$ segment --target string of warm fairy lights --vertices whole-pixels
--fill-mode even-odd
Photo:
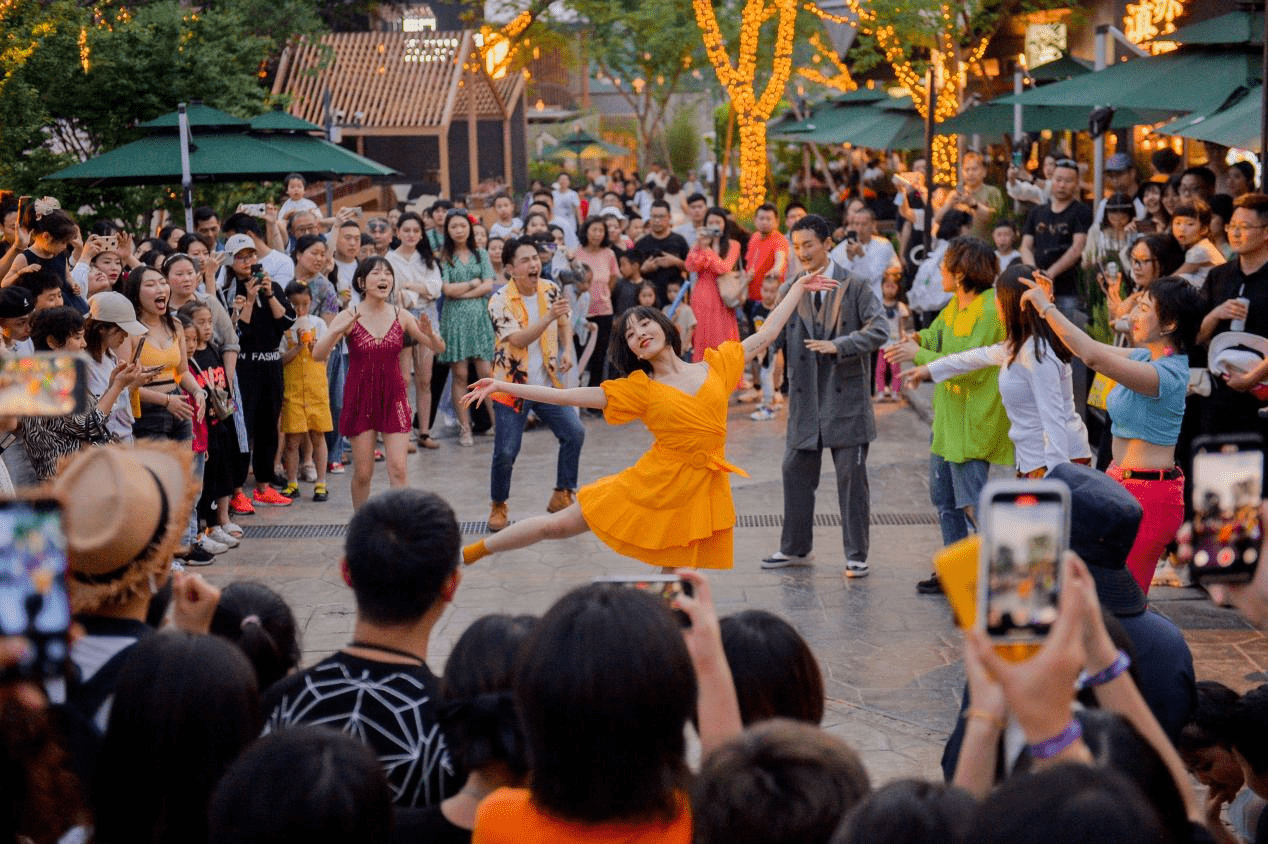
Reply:
[[[948,3],[941,3],[938,12],[940,25],[934,35],[937,46],[932,52],[931,59],[934,75],[934,95],[932,105],[923,75],[917,71],[907,53],[907,48],[893,26],[880,20],[874,9],[860,4],[857,0],[845,0],[849,15],[841,15],[828,12],[812,2],[805,2],[802,7],[827,22],[855,26],[863,33],[870,34],[894,72],[899,85],[909,91],[917,112],[927,119],[931,106],[936,120],[940,122],[953,117],[960,108],[960,93],[966,85],[969,67],[981,60],[988,45],[988,39],[980,38],[967,54],[959,57],[955,9]],[[956,182],[958,139],[953,135],[936,135],[933,141],[932,162],[936,181]]]
[[[814,83],[843,92],[855,91],[858,86],[853,78],[849,68],[840,58],[835,48],[830,44],[824,44],[819,32],[812,34],[808,40],[810,44],[816,51],[811,60],[816,67],[797,68],[798,75]],[[825,58],[836,72],[830,76],[821,71],[817,66],[822,64]]]
[[[742,12],[737,56],[734,63],[729,53],[710,0],[693,0],[693,8],[707,56],[721,84],[729,96],[739,132],[740,160],[740,213],[751,214],[764,199],[766,190],[767,165],[766,152],[766,124],[783,96],[785,87],[791,75],[795,28],[799,0],[746,0]],[[765,87],[759,95],[756,89],[761,26],[773,18],[777,20],[773,54]]]

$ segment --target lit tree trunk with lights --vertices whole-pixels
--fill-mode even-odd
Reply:
[[[708,0],[693,0],[696,21],[702,33],[706,53],[720,83],[730,98],[738,129],[740,142],[740,214],[751,215],[765,199],[767,178],[766,125],[783,96],[791,71],[794,38],[799,3],[795,0],[746,0],[743,6],[736,61],[732,61],[721,32],[712,3]],[[772,18],[777,18],[773,56],[764,88],[759,95],[757,91],[758,52],[762,26]]]

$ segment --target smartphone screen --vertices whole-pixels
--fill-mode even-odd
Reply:
[[[49,352],[0,359],[0,415],[29,416],[59,416],[83,412],[88,405],[87,374],[87,362],[85,356],[55,352]]]
[[[592,583],[607,583],[646,591],[661,599],[671,610],[681,626],[690,627],[690,620],[686,613],[673,607],[673,601],[681,595],[691,596],[693,592],[692,584],[681,579],[675,575],[665,574],[651,574],[639,576],[607,576],[594,578]]]
[[[979,605],[985,607],[984,622],[988,636],[1008,642],[1031,642],[1043,639],[1056,619],[1059,593],[1059,562],[1068,543],[1069,527],[1069,490],[1058,482],[1024,482],[1018,483],[1002,482],[984,491],[986,528],[982,543],[982,562],[984,570],[979,577],[979,590],[985,593]]]
[[[1255,573],[1263,534],[1259,511],[1263,479],[1263,460],[1262,443],[1257,436],[1245,436],[1234,438],[1204,437],[1194,441],[1193,473],[1193,548],[1192,573],[1199,582],[1248,582]]]
[[[131,363],[136,364],[139,360],[141,354],[146,342],[146,337],[142,336],[137,341],[131,357]]]
[[[30,644],[26,659],[11,675],[35,679],[64,675],[69,654],[68,632],[71,616],[66,586],[67,552],[60,502],[51,499],[0,500],[0,634],[26,637]]]

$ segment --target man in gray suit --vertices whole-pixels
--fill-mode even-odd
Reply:
[[[807,215],[792,228],[791,242],[805,275],[828,275],[841,283],[834,291],[805,296],[785,330],[787,371],[790,383],[786,452],[783,464],[784,520],[779,551],[762,560],[762,568],[773,569],[806,564],[812,559],[813,517],[823,448],[831,449],[836,472],[847,577],[862,577],[868,574],[870,504],[866,460],[869,443],[877,436],[870,394],[870,355],[888,340],[888,330],[880,304],[867,281],[836,265],[828,255],[830,224],[820,215]]]

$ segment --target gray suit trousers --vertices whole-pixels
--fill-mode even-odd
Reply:
[[[822,453],[821,449],[787,449],[783,463],[784,520],[780,545],[781,552],[790,556],[801,556],[809,553],[813,546],[813,523],[816,490],[819,484]],[[846,560],[865,562],[868,558],[870,531],[870,496],[866,463],[868,443],[831,449],[835,467],[842,524],[843,543]]]

